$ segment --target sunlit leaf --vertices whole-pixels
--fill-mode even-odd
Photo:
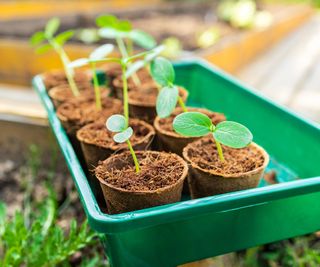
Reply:
[[[127,129],[119,133],[115,134],[113,138],[115,142],[119,143],[123,143],[130,139],[130,138],[133,134],[133,129],[130,127],[127,128]]]
[[[45,34],[47,38],[49,38],[53,37],[53,36],[57,31],[60,25],[60,21],[59,18],[55,17],[51,19],[50,19],[47,24],[45,28]]]
[[[90,60],[97,60],[105,58],[105,57],[113,51],[114,47],[112,44],[105,44],[95,49],[89,56]]]
[[[156,105],[156,109],[157,113],[160,118],[164,118],[169,116],[175,108],[177,103],[178,97],[178,88],[174,86],[175,87],[166,87],[162,88],[158,95]]]
[[[151,64],[151,72],[152,76],[156,82],[163,86],[165,86],[172,85],[174,81],[175,77],[175,73],[172,65],[170,61],[162,57],[157,57]]]
[[[114,132],[121,132],[125,130],[126,128],[126,118],[122,115],[117,114],[109,117],[106,122],[106,126],[109,131]]]
[[[81,58],[79,59],[78,59],[69,63],[68,66],[70,68],[76,68],[84,66],[88,64],[89,62],[89,60],[85,58]]]
[[[45,40],[46,40],[46,38],[44,32],[40,31],[35,33],[34,33],[30,39],[30,43],[33,45],[37,45],[41,43]]]
[[[55,37],[55,41],[59,44],[61,45],[59,46],[63,46],[65,43],[66,42],[73,37],[74,33],[74,31],[73,30],[69,30],[64,32],[63,32],[59,34]]]
[[[136,44],[145,49],[151,49],[156,46],[156,42],[154,38],[149,34],[141,30],[132,30],[129,35],[130,37]]]

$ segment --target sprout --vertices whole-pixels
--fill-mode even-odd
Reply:
[[[224,158],[222,149],[221,144],[233,148],[241,148],[245,147],[251,143],[253,138],[252,134],[249,129],[242,125],[236,122],[230,121],[225,121],[218,124],[214,125],[211,120],[208,116],[199,112],[188,112],[177,115],[173,122],[173,127],[176,132],[184,136],[191,137],[199,137],[204,136],[211,133],[214,138],[218,152],[220,160],[224,163]]]
[[[182,108],[184,112],[187,112],[187,109],[182,99],[179,95],[178,86],[174,85],[175,77],[175,72],[171,62],[166,59],[162,57],[157,57],[151,64],[151,74],[155,81],[162,87],[159,93],[157,98],[156,107],[157,113],[160,118],[164,118],[169,116],[172,112],[176,106],[177,102],[179,102],[179,104]]]
[[[126,20],[120,20],[112,15],[102,15],[96,19],[96,24],[101,28],[98,32],[100,37],[110,39],[115,39],[119,50],[123,58],[127,58],[133,54],[133,43],[134,43],[145,49],[151,49],[156,46],[156,42],[152,36],[145,32],[137,29],[133,29],[131,23]],[[135,84],[139,85],[141,83],[137,75],[134,73],[132,77]]]
[[[113,50],[114,46],[110,44],[105,44],[95,49],[89,56],[89,58],[81,58],[74,61],[68,64],[69,67],[72,68],[80,67],[86,65],[90,65],[91,71],[92,71],[94,87],[95,92],[96,104],[97,109],[100,110],[102,109],[101,98],[101,94],[97,75],[96,70],[96,63],[99,62],[103,61],[107,55],[111,53]]]
[[[133,129],[130,127],[128,127],[126,118],[121,115],[117,114],[115,115],[111,115],[106,122],[106,126],[109,131],[116,133],[113,137],[113,140],[118,143],[122,143],[126,142],[127,144],[133,159],[135,165],[136,173],[140,173],[140,165],[133,148],[129,139],[133,134]]]
[[[63,45],[74,35],[74,31],[70,30],[66,31],[54,36],[58,30],[61,21],[57,18],[52,18],[47,23],[44,31],[39,31],[32,35],[30,41],[33,46],[39,46],[36,48],[36,52],[42,54],[47,52],[52,49],[58,54],[63,64],[63,65],[67,79],[73,94],[78,97],[79,91],[74,80],[73,76],[74,74],[72,69],[68,65],[70,61],[66,53],[63,48]]]

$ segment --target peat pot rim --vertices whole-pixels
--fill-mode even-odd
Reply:
[[[93,122],[86,125],[82,127],[77,131],[76,136],[79,141],[83,143],[100,147],[107,149],[117,150],[127,145],[125,143],[108,146],[100,146],[93,142],[89,142],[81,136],[82,132],[94,125],[103,125],[107,131],[108,131],[105,125],[105,121],[99,121],[97,122]],[[131,123],[142,126],[148,129],[148,133],[141,138],[137,143],[131,145],[135,146],[139,145],[147,141],[152,138],[156,134],[154,128],[148,123],[142,120],[134,118],[130,118],[129,121],[129,127]]]
[[[188,150],[192,144],[202,139],[199,139],[187,145],[183,150],[183,156],[186,161],[190,164],[192,168],[199,170],[202,172],[212,175],[221,177],[222,178],[234,178],[234,179],[246,177],[262,172],[267,166],[269,162],[269,156],[267,152],[260,146],[253,142],[252,142],[247,146],[251,147],[250,146],[254,147],[259,150],[259,151],[262,155],[264,159],[264,163],[259,167],[247,172],[228,174],[223,174],[216,172],[212,170],[209,170],[202,168],[193,162],[191,160],[188,155]]]
[[[146,191],[145,190],[137,191],[126,190],[121,188],[115,187],[115,186],[108,183],[102,178],[97,175],[94,176],[99,180],[99,182],[102,184],[114,190],[125,193],[129,193],[138,195],[143,194],[152,194],[159,193],[170,190],[171,188],[176,186],[177,185],[187,177],[188,173],[188,165],[184,160],[184,159],[176,154],[160,151],[155,151],[147,150],[145,151],[135,151],[136,155],[148,153],[152,154],[165,155],[169,155],[175,158],[176,158],[176,162],[180,162],[182,164],[184,168],[182,174],[178,180],[173,184],[154,190],[150,190]],[[122,157],[123,155],[130,154],[129,156],[131,157],[131,155],[130,151],[126,151],[119,154],[117,154],[113,155],[105,160],[99,164],[97,168],[99,167],[99,165],[105,164],[112,160],[117,160],[117,159]]]
[[[169,136],[178,139],[189,139],[194,137],[189,137],[181,135],[175,132],[174,130],[172,131],[163,130],[160,125],[160,123],[159,123],[162,118],[161,119],[158,115],[154,120],[154,124],[153,125],[156,131],[163,135]],[[212,111],[208,109],[204,108],[191,107],[187,106],[188,111],[198,111],[203,113],[207,115],[210,113],[220,115],[225,115],[222,113],[220,113]],[[181,113],[178,114],[184,113],[183,112],[181,107],[177,107],[174,111],[181,110]]]

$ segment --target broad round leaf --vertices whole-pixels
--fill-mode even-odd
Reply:
[[[77,38],[83,42],[89,44],[97,42],[100,39],[98,34],[98,30],[96,29],[86,28],[88,29],[83,29],[77,32]]]
[[[253,136],[249,129],[244,126],[243,125],[236,122],[229,121],[226,121],[222,122],[217,125],[213,134],[214,138],[219,142],[227,146],[234,148],[241,148],[245,147],[251,143],[252,142]]]
[[[129,78],[132,74],[137,72],[137,71],[145,66],[146,62],[143,60],[137,60],[139,61],[135,61],[133,64],[132,63],[129,67],[126,72],[126,78]]]
[[[171,62],[166,59],[162,57],[157,57],[151,64],[151,72],[152,76],[156,82],[163,86],[167,86],[171,84],[173,84],[175,77],[175,73],[172,65]]]
[[[175,118],[173,122],[173,127],[176,132],[184,136],[193,137],[197,137],[204,136],[210,133],[211,131],[212,122],[208,116],[199,112],[186,112],[180,114],[176,117]]]
[[[112,44],[106,44],[99,47],[92,52],[89,57],[91,61],[92,60],[97,60],[105,58],[105,57],[113,51],[114,47]]]
[[[74,31],[73,30],[69,30],[64,32],[63,32],[59,34],[55,37],[55,41],[62,46],[71,38],[73,37],[74,33]]]
[[[123,143],[127,141],[133,134],[133,129],[130,127],[127,128],[127,129],[119,133],[115,134],[113,138],[115,142],[119,143]]]
[[[43,54],[47,52],[52,49],[52,46],[49,44],[45,44],[37,48],[36,49],[36,53],[39,54]]]
[[[122,115],[117,114],[109,117],[106,122],[106,126],[109,131],[114,132],[121,132],[125,130],[126,128],[126,118]]]
[[[98,27],[113,27],[118,23],[118,19],[115,16],[111,15],[102,15],[100,16],[96,19],[96,23]]]
[[[175,87],[164,87],[159,93],[157,99],[156,105],[156,109],[157,113],[160,118],[164,118],[169,116],[175,108],[177,103],[178,97],[178,88],[174,86]]]
[[[88,64],[89,62],[89,60],[85,58],[81,58],[79,59],[78,59],[69,63],[68,66],[70,68],[76,68],[84,66]]]
[[[45,33],[46,37],[51,38],[55,34],[58,29],[60,25],[60,21],[59,18],[55,17],[51,19],[50,19],[47,24],[45,28]]]
[[[151,49],[156,46],[156,42],[154,38],[149,34],[141,30],[132,30],[129,35],[130,37],[136,44],[145,49]]]
[[[45,36],[44,32],[39,31],[39,32],[34,33],[30,39],[31,46],[32,45],[38,45],[44,41],[46,39]]]

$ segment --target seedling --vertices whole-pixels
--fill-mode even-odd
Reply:
[[[182,99],[179,95],[178,87],[174,84],[175,76],[175,72],[171,62],[166,59],[162,57],[157,57],[151,64],[151,74],[154,80],[162,87],[158,95],[156,105],[156,109],[157,113],[160,118],[164,118],[169,116],[175,108],[177,103],[177,101],[185,113],[187,109]]]
[[[73,70],[68,65],[70,62],[69,58],[62,46],[74,35],[74,31],[70,30],[66,31],[54,36],[56,33],[60,25],[60,20],[57,18],[51,18],[45,26],[45,30],[37,32],[30,37],[30,41],[33,46],[37,46],[36,51],[37,53],[42,54],[47,52],[52,49],[58,54],[62,62],[68,82],[72,91],[75,96],[79,96],[79,91],[74,80],[73,75],[74,75]]]
[[[115,115],[111,115],[106,122],[106,126],[109,131],[116,133],[113,137],[113,140],[118,143],[122,143],[126,142],[127,144],[133,159],[135,166],[136,173],[140,173],[140,165],[133,148],[129,139],[133,134],[133,129],[127,125],[127,119],[122,115],[117,114]]]
[[[173,127],[176,132],[184,136],[191,137],[198,137],[205,136],[209,134],[212,134],[214,138],[220,160],[223,162],[225,161],[221,144],[233,148],[241,148],[245,147],[251,143],[253,138],[252,134],[249,129],[242,125],[236,122],[230,121],[225,121],[218,124],[214,125],[209,117],[199,112],[187,112],[179,114],[174,120],[173,123]]]
[[[81,58],[74,61],[67,65],[71,68],[81,67],[89,64],[92,72],[94,88],[95,92],[96,104],[97,109],[100,110],[102,109],[101,98],[101,93],[98,78],[96,72],[96,63],[101,61],[106,58],[105,57],[113,51],[114,46],[110,44],[106,44],[97,48],[90,54],[88,58]]]
[[[154,48],[156,46],[156,42],[152,36],[145,32],[137,29],[133,29],[133,28],[130,22],[126,20],[120,20],[116,17],[112,15],[102,15],[96,19],[97,26],[101,28],[98,32],[101,38],[114,39],[123,58],[127,58],[133,54],[133,43],[134,43],[147,50]],[[137,75],[134,73],[132,77],[134,82],[138,85],[141,83]]]

